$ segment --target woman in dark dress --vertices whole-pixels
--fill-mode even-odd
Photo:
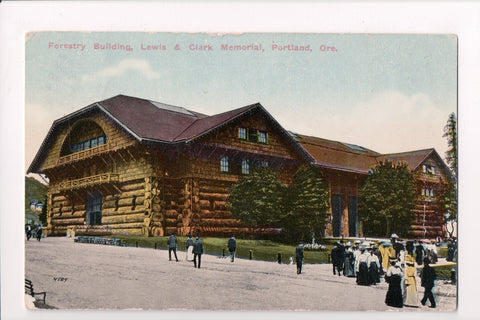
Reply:
[[[385,277],[386,282],[389,284],[388,290],[386,296],[385,303],[389,306],[400,308],[404,307],[403,306],[403,298],[401,285],[403,273],[402,269],[397,264],[397,260],[391,260],[391,267],[389,268]]]
[[[368,254],[365,247],[361,247],[361,254],[358,258],[357,265],[358,272],[357,273],[357,284],[360,285],[369,285],[368,276]]]

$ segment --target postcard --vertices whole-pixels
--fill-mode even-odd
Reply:
[[[457,103],[457,36],[448,34],[223,33],[123,32],[30,32],[25,38],[25,138],[26,204],[25,277],[29,308],[71,310],[106,310],[309,311],[400,311],[423,312],[456,311],[457,303],[455,199],[449,194],[456,184],[455,147]]]
[[[478,124],[475,106],[478,46],[476,4],[442,2],[437,5],[326,1],[322,3],[156,3],[140,5],[120,2],[92,5],[88,3],[4,2],[0,5],[1,69],[0,101],[2,152],[0,174],[3,182],[0,195],[2,318],[79,319],[155,319],[160,317],[203,318],[243,317],[360,318],[419,318],[433,316],[439,319],[462,318],[476,313],[475,270],[475,241],[469,241],[476,231],[475,192],[479,177],[476,169]]]

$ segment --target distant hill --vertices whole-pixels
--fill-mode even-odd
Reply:
[[[30,204],[33,202],[44,202],[46,206],[46,199],[48,190],[48,186],[43,184],[35,179],[31,177],[25,177],[25,223],[30,221],[32,223],[36,224],[40,222],[39,217],[39,212],[35,212],[30,209]]]

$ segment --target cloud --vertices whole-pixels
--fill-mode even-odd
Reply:
[[[111,78],[118,77],[123,75],[129,71],[134,71],[138,72],[148,79],[150,80],[155,79],[159,79],[161,75],[159,72],[154,71],[148,62],[144,60],[138,59],[123,59],[118,65],[105,68],[93,74],[85,75],[82,76],[82,82],[86,82],[100,78]]]

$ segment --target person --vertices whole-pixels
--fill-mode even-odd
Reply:
[[[430,260],[425,256],[424,261],[424,266],[422,271],[421,280],[421,286],[425,288],[424,295],[420,303],[425,306],[427,299],[430,301],[430,307],[435,309],[436,305],[435,298],[432,289],[434,288],[436,277],[436,273],[434,269],[430,265]]]
[[[192,261],[193,259],[193,247],[194,241],[191,234],[188,234],[188,237],[186,243],[186,251],[187,249],[186,260],[188,261]]]
[[[355,262],[353,250],[349,241],[346,246],[345,254],[344,267],[344,276],[351,277],[355,277],[354,268],[355,270]]]
[[[403,306],[403,298],[401,285],[402,281],[403,271],[397,263],[397,259],[391,259],[390,263],[390,267],[387,271],[385,278],[385,281],[389,284],[386,296],[385,303],[389,306],[400,308],[404,307]]]
[[[174,252],[175,258],[178,263],[177,252],[176,254],[177,244],[177,239],[174,233],[172,233],[169,237],[168,241],[167,242],[169,249],[169,261],[171,261],[172,260],[171,255],[172,251]]]
[[[369,285],[368,278],[368,258],[369,256],[366,251],[366,247],[362,245],[360,249],[361,253],[356,261],[357,267],[356,266],[357,272],[357,277],[356,281],[358,285]]]
[[[230,254],[231,258],[231,262],[235,262],[234,261],[236,250],[236,240],[234,235],[232,233],[232,235],[228,242],[228,247]]]
[[[416,261],[414,257],[414,247],[413,242],[407,242],[407,255],[405,260],[406,268],[406,275],[405,280],[406,292],[405,305],[412,307],[418,307],[418,292],[416,274],[416,270],[415,263]]]
[[[379,270],[381,265],[377,255],[374,253],[375,247],[375,246],[368,251],[370,251],[370,255],[368,255],[367,263],[368,267],[368,283],[370,284],[374,284],[374,285],[380,282],[380,274]]]
[[[331,254],[332,264],[333,268],[333,272],[334,276],[336,273],[336,269],[338,272],[339,277],[343,268],[345,257],[345,250],[342,244],[338,241],[337,241],[332,249]]]
[[[40,241],[42,237],[43,232],[43,228],[41,224],[39,225],[38,226],[36,232],[37,240]]]
[[[394,234],[391,235],[391,242],[393,247],[395,251],[396,258],[398,259],[400,255],[400,252],[405,249],[404,245],[402,244],[398,235],[394,233]]]
[[[26,237],[27,235],[27,241],[31,238],[32,234],[32,229],[30,224],[28,222],[25,227]]]
[[[304,249],[303,244],[301,241],[296,249],[296,258],[297,270],[297,274],[301,274],[303,261],[304,255]]]
[[[200,269],[201,263],[201,256],[204,252],[204,247],[202,239],[198,236],[197,235],[194,245],[193,249],[194,255],[194,267],[197,268],[197,264],[199,269]],[[197,262],[197,258],[198,260],[198,265]]]
[[[374,255],[376,255],[379,263],[378,271],[379,275],[379,281],[381,281],[381,278],[384,274],[383,263],[382,253],[379,249],[379,247],[378,245],[374,245],[373,250]]]
[[[424,245],[423,246],[423,241],[419,241],[416,246],[415,252],[416,256],[416,262],[419,266],[423,265],[423,259],[425,255],[426,251]]]

